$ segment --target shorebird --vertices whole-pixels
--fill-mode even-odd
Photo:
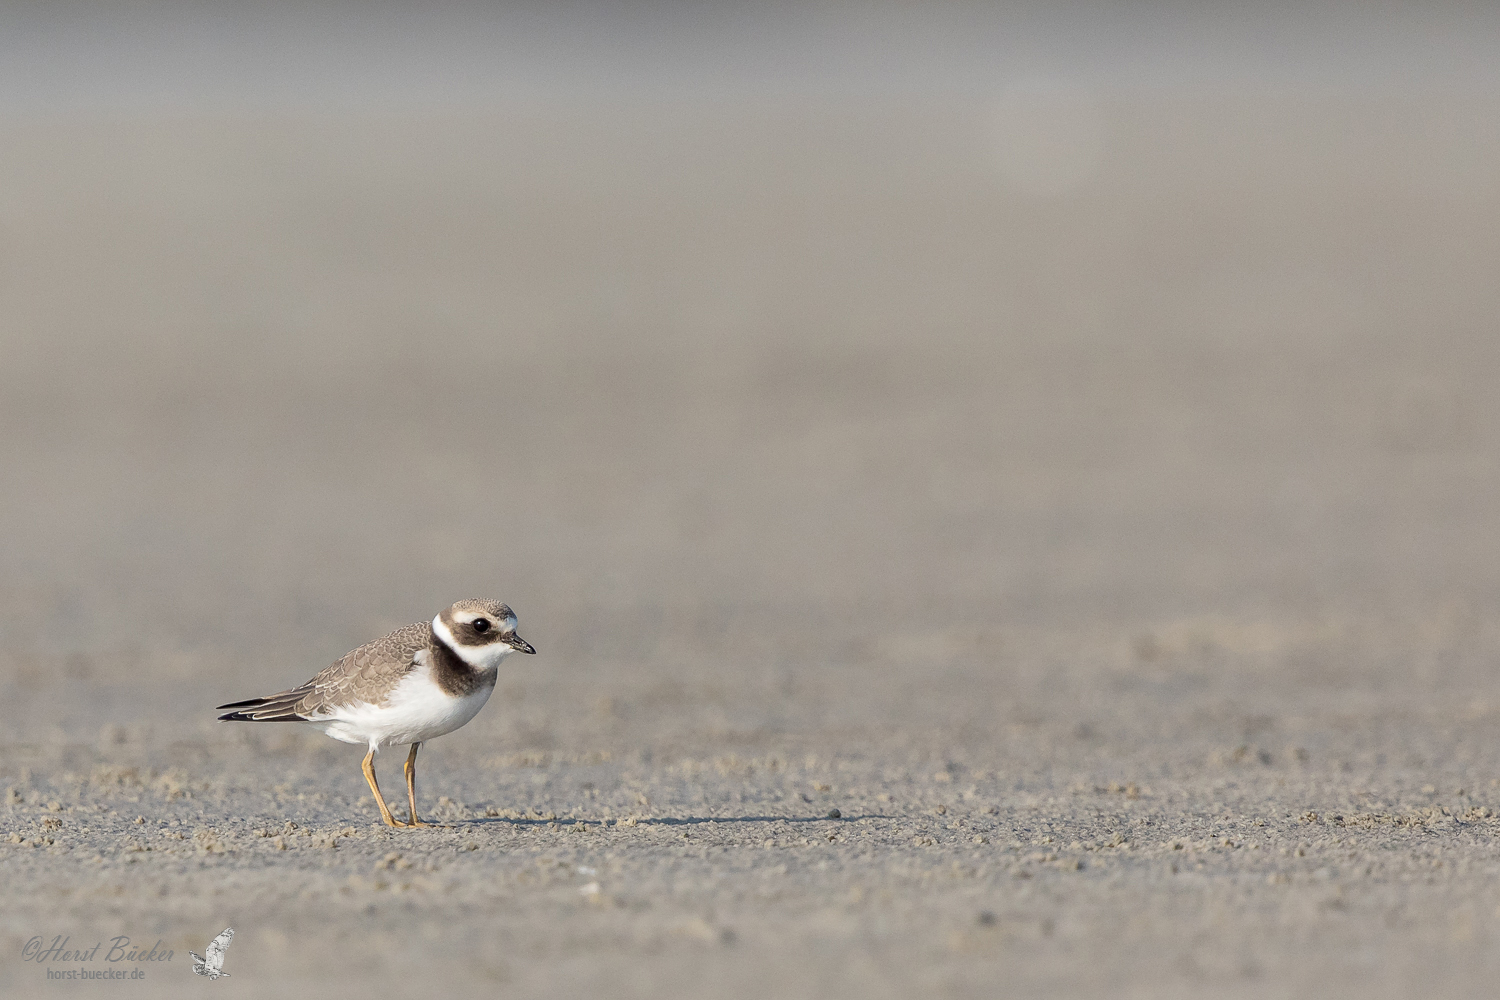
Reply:
[[[407,626],[353,650],[302,685],[276,694],[218,706],[229,711],[219,721],[304,722],[343,742],[369,745],[362,769],[386,825],[394,827],[430,826],[418,818],[415,797],[415,760],[422,743],[460,728],[475,716],[495,688],[498,664],[513,651],[535,654],[535,649],[516,634],[516,617],[507,605],[492,600],[459,600],[430,621]],[[403,823],[393,817],[378,787],[373,760],[381,746],[411,744],[405,770],[411,819]]]

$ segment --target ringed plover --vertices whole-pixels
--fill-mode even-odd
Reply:
[[[362,769],[386,825],[394,827],[428,826],[417,817],[415,797],[415,761],[420,744],[460,728],[475,716],[494,690],[499,662],[514,651],[533,654],[537,651],[516,633],[516,616],[506,604],[487,600],[460,600],[427,622],[409,625],[355,649],[300,686],[273,695],[217,706],[229,710],[219,721],[302,722],[346,743],[369,745]],[[379,789],[373,765],[373,757],[382,746],[411,744],[405,768],[411,819],[404,823],[393,817]]]

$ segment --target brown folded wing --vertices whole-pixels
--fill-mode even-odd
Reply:
[[[305,721],[325,716],[338,707],[358,703],[382,704],[389,693],[411,669],[416,654],[429,648],[433,641],[430,623],[424,622],[407,626],[350,652],[302,685],[273,695],[222,705],[217,708],[234,710],[218,718],[222,721]]]

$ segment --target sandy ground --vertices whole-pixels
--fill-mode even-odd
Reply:
[[[15,995],[354,995],[362,991],[637,996],[1395,996],[1486,990],[1500,971],[1500,619],[1500,403],[1496,106],[1453,96],[1397,101],[1285,95],[1074,104],[1041,161],[1007,145],[991,105],[540,106],[479,113],[25,118],[7,122],[0,181],[0,991]],[[510,601],[540,655],[507,661],[495,696],[475,722],[423,750],[420,797],[446,829],[394,832],[379,826],[352,748],[292,727],[215,724],[211,706],[298,683],[351,647],[471,594]],[[185,953],[235,926],[223,981],[191,976]],[[64,935],[94,961],[25,961],[28,940]],[[47,968],[143,970],[134,982],[49,982]],[[105,961],[115,936],[173,951],[169,962]],[[389,796],[399,798],[399,751],[380,758]]]

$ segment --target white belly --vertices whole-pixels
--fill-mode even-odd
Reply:
[[[387,697],[384,706],[362,705],[340,707],[327,716],[307,721],[332,737],[345,742],[369,745],[373,750],[388,745],[402,745],[426,741],[456,730],[472,719],[489,698],[495,686],[495,673],[491,671],[488,678],[466,696],[454,697],[444,692],[431,676],[430,669],[424,664],[413,669]]]

